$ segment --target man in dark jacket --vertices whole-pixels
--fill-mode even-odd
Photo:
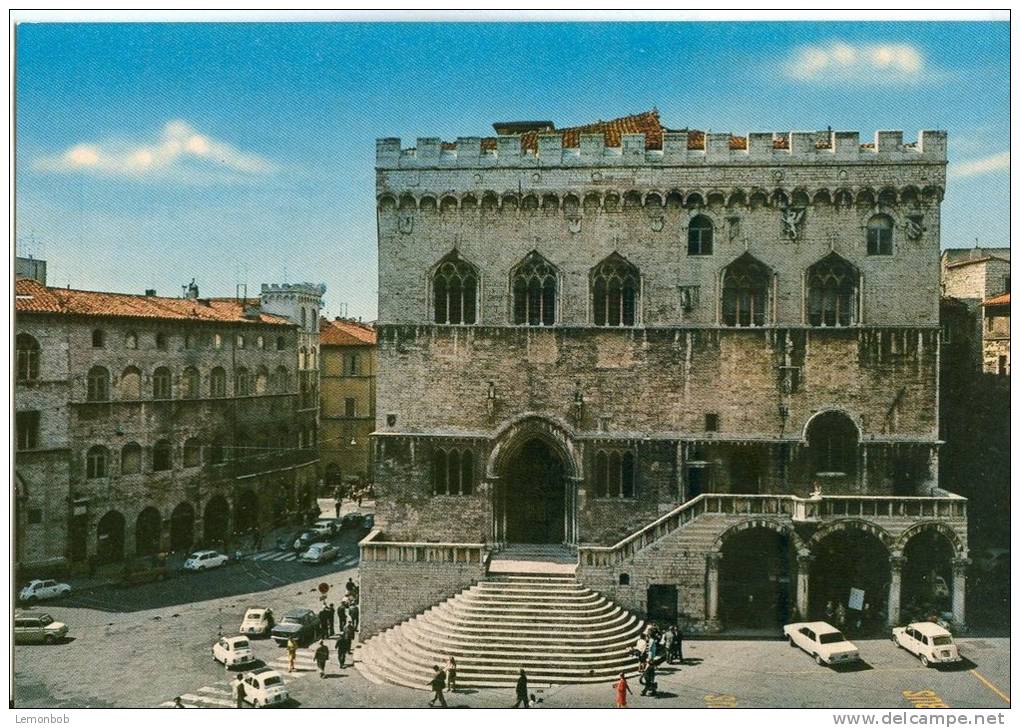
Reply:
[[[323,607],[318,614],[318,624],[319,628],[318,635],[320,638],[328,635],[329,621],[327,608]]]
[[[328,660],[329,652],[328,648],[323,641],[320,641],[319,645],[314,654],[314,658],[320,673],[320,678],[325,678],[325,668]]]
[[[335,646],[339,666],[341,669],[345,667],[346,656],[351,648],[350,642],[342,629],[336,641]]]
[[[654,662],[649,661],[640,681],[644,684],[641,693],[642,696],[649,694],[655,696],[657,689],[655,666]]]
[[[446,708],[447,704],[443,695],[443,691],[445,687],[445,673],[438,665],[434,665],[434,676],[430,683],[430,686],[433,692],[433,698],[428,704],[433,707],[437,699],[442,707]]]
[[[328,629],[327,636],[332,636],[335,632],[335,607],[333,603],[331,603],[326,607],[327,615],[327,623]]]
[[[527,678],[524,670],[522,667],[516,685],[516,702],[512,707],[516,708],[520,706],[523,701],[523,708],[530,708],[529,699]]]

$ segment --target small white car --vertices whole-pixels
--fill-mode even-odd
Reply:
[[[939,625],[929,622],[916,622],[903,627],[897,627],[892,629],[892,639],[895,644],[918,657],[922,665],[926,667],[936,664],[960,662],[962,658],[950,632]]]
[[[50,645],[63,641],[69,630],[64,623],[54,621],[52,617],[46,613],[30,611],[15,611],[14,638],[15,644],[30,643],[42,643]]]
[[[853,662],[860,659],[858,648],[844,637],[842,633],[828,623],[819,621],[788,624],[783,627],[783,632],[787,637],[791,646],[799,647],[813,657],[819,665],[832,665]]]
[[[52,579],[39,579],[31,581],[20,590],[19,595],[19,599],[26,603],[30,603],[65,596],[71,592],[71,587],[65,583],[59,583]]]
[[[241,623],[239,631],[242,635],[255,636],[268,636],[275,623],[272,610],[267,608],[252,607],[247,609]]]
[[[321,563],[334,560],[338,554],[338,550],[331,544],[324,542],[320,542],[311,545],[300,557],[301,561],[308,563]]]
[[[340,529],[340,524],[337,519],[329,518],[319,518],[311,528],[311,531],[324,538],[330,538],[336,534]]]
[[[283,704],[289,701],[290,697],[282,676],[277,671],[267,667],[256,668],[245,676],[243,680],[245,693],[243,699],[254,707],[263,707]]]
[[[251,644],[247,638],[242,636],[222,637],[213,646],[212,651],[213,659],[229,667],[243,666],[255,662],[256,658],[252,650]]]
[[[200,571],[221,566],[229,561],[229,557],[216,551],[210,550],[193,552],[184,563],[184,569],[189,570]]]

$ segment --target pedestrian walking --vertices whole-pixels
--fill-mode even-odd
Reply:
[[[430,683],[430,687],[433,692],[433,697],[428,704],[433,707],[437,700],[443,708],[447,708],[447,704],[443,695],[443,691],[445,687],[445,674],[438,665],[433,665],[434,675]]]
[[[353,603],[357,598],[357,593],[358,587],[350,576],[346,583],[345,588],[346,594],[351,600]]]
[[[830,600],[826,603],[825,610],[825,617],[827,622],[831,623],[835,616],[835,609],[832,601]]]
[[[287,644],[287,649],[289,665],[288,672],[293,673],[297,651],[297,644],[293,638],[289,638]]]
[[[616,701],[616,708],[627,708],[627,694],[629,693],[633,694],[626,679],[625,674],[621,672],[618,681],[614,684]]]
[[[356,631],[353,623],[349,621],[346,627],[346,634],[348,641],[352,647],[351,648],[352,650],[354,644],[356,635]]]
[[[683,653],[683,642],[684,636],[682,631],[678,626],[674,628],[676,632],[675,647],[677,655],[677,659],[678,663],[683,664],[684,660]]]
[[[642,661],[646,659],[647,644],[648,644],[643,636],[638,638],[634,647],[631,652],[632,656]]]
[[[338,495],[335,499],[334,507],[335,509],[335,518],[340,519],[340,514],[342,502]]]
[[[846,609],[841,601],[836,608],[836,620],[837,626],[842,630],[845,626],[847,616]]]
[[[649,661],[640,679],[643,686],[641,693],[642,696],[649,694],[655,696],[657,689],[655,664],[653,661]]]
[[[336,616],[339,634],[345,631],[346,624],[348,617],[348,602],[345,598],[337,608],[336,611]]]
[[[243,682],[243,674],[239,673],[233,685],[233,693],[235,700],[236,708],[243,708],[244,704],[245,690]]]
[[[328,608],[324,607],[319,612],[318,616],[319,632],[319,638],[327,635],[329,627],[329,619]]]
[[[345,666],[346,658],[347,653],[350,651],[351,645],[345,633],[342,630],[335,643],[335,647],[337,654],[337,658],[339,666],[342,670]]]
[[[457,667],[455,657],[450,656],[446,664],[446,684],[449,691],[452,692],[456,691],[456,683]]]
[[[675,648],[674,649],[675,632],[672,627],[664,632],[663,639],[663,651],[667,662],[671,664],[674,660],[674,656]]]
[[[329,650],[324,641],[320,641],[319,645],[314,654],[314,658],[319,670],[320,678],[325,678],[325,669],[329,655]]]
[[[334,633],[335,623],[335,615],[336,611],[333,603],[329,603],[326,609],[327,610],[328,630],[327,636],[332,636],[335,632]]]
[[[657,633],[653,633],[650,638],[648,644],[648,659],[649,663],[654,664],[658,653],[659,642]]]
[[[185,708],[185,707],[182,702],[182,700],[180,696],[178,696],[174,698],[174,703],[173,707],[176,708]]]
[[[350,606],[349,613],[350,622],[355,631],[359,628],[359,620],[360,610],[359,605],[355,603]]]
[[[526,674],[523,668],[521,668],[516,685],[516,703],[511,707],[516,708],[520,706],[523,701],[523,708],[530,708],[527,678]]]

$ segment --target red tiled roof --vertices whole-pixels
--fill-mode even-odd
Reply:
[[[371,327],[361,323],[348,320],[332,320],[320,318],[320,345],[329,346],[374,345],[376,341],[376,331]]]
[[[197,300],[48,287],[32,279],[23,278],[16,281],[16,313],[33,313],[161,319],[234,323],[289,325],[287,318],[264,313],[249,318],[244,315],[246,301],[218,298]],[[249,300],[246,305],[251,306],[253,301]]]
[[[984,301],[983,306],[1010,305],[1010,293],[1006,292],[995,296]]]
[[[606,147],[621,147],[623,134],[645,133],[645,150],[662,150],[663,132],[684,131],[688,132],[688,149],[705,149],[705,131],[691,129],[674,130],[662,126],[657,109],[606,121],[601,120],[590,124],[541,132],[529,131],[520,135],[522,151],[537,151],[539,134],[560,133],[563,148],[579,148],[581,134],[602,133]],[[730,135],[730,149],[747,150],[747,137]],[[490,151],[497,149],[497,137],[483,137],[481,141],[481,150]],[[789,137],[784,135],[778,135],[772,140],[775,149],[789,149]],[[455,142],[442,142],[441,149],[454,150],[457,146]],[[825,140],[816,142],[816,148],[830,148],[830,141]]]

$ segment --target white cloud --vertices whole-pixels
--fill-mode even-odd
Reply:
[[[955,178],[962,178],[980,175],[1003,170],[1008,170],[1010,165],[1010,152],[1002,152],[990,156],[956,164],[950,166],[948,173]]]
[[[200,133],[185,120],[172,120],[164,126],[158,139],[151,143],[111,141],[95,143],[80,143],[70,147],[59,155],[37,159],[35,166],[38,170],[54,172],[81,172],[116,177],[145,178],[178,176],[208,181],[210,173],[220,172],[217,181],[228,181],[270,174],[278,170],[277,165],[258,155],[242,151],[231,144],[213,139]]]
[[[855,44],[838,40],[823,44],[804,46],[795,49],[784,65],[787,77],[802,81],[820,81],[839,82],[853,80],[871,83],[882,82],[909,82],[919,80],[926,69],[923,56],[917,48],[908,44]]]

